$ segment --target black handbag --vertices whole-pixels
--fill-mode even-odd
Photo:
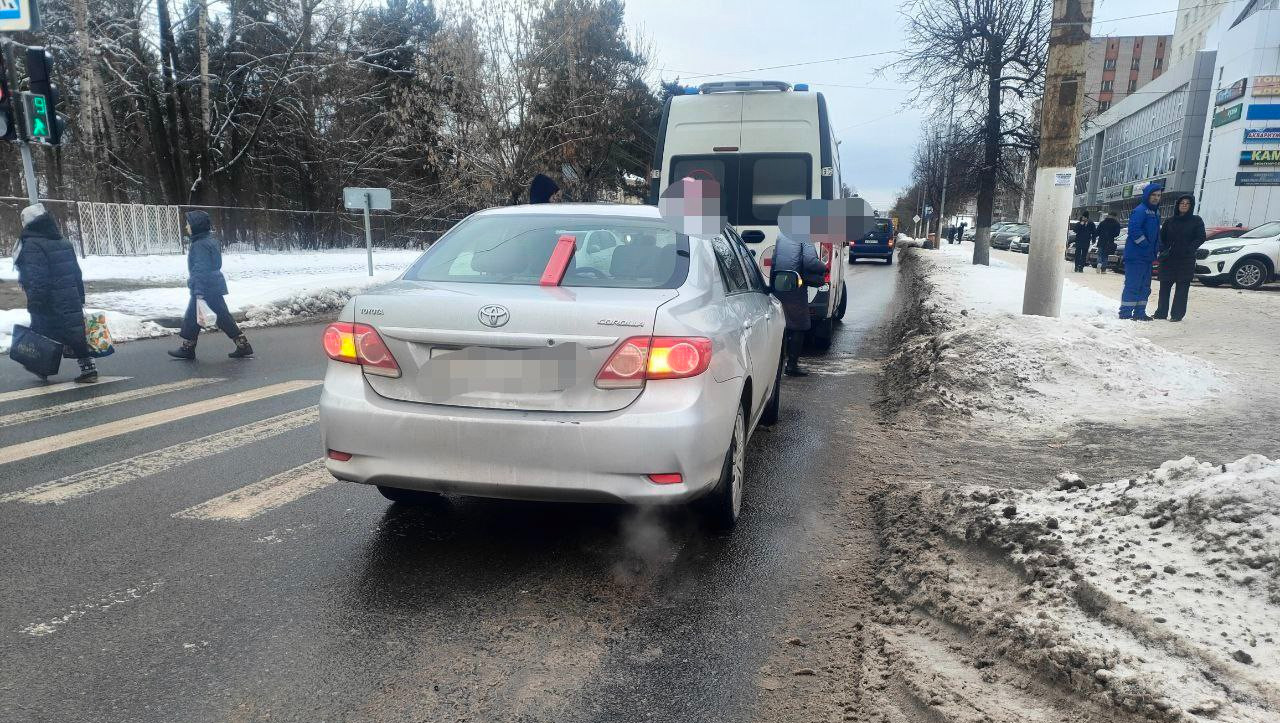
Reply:
[[[34,374],[44,377],[55,376],[59,370],[63,354],[63,344],[43,336],[22,325],[14,325],[12,343],[9,352],[10,358]]]

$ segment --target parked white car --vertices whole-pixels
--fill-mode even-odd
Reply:
[[[1269,221],[1235,238],[1223,238],[1207,241],[1198,251],[1196,257],[1196,276],[1204,285],[1215,286],[1229,282],[1237,288],[1256,289],[1277,278],[1276,268],[1280,267],[1280,221]]]

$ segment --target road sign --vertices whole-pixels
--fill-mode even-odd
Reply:
[[[350,210],[365,210],[366,206],[370,210],[390,210],[392,201],[390,190],[386,188],[374,188],[346,187],[343,192],[344,206]]]
[[[917,224],[922,220],[920,215],[916,214],[918,215],[913,216],[913,222]]]
[[[13,32],[34,31],[40,29],[40,21],[38,0],[0,0],[0,32]]]

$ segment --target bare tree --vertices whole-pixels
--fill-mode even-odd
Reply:
[[[916,83],[922,97],[936,110],[954,98],[961,116],[970,114],[982,119],[973,129],[982,149],[981,162],[972,172],[977,178],[977,210],[974,263],[989,264],[989,235],[1002,160],[1008,160],[1010,151],[1032,151],[1037,145],[1037,134],[1031,120],[1032,102],[1042,94],[1049,32],[1050,0],[909,0],[903,11],[907,19],[906,54],[887,68],[895,70],[907,81]]]

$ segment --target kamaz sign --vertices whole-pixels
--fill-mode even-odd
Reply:
[[[0,32],[19,32],[39,30],[39,15],[38,0],[0,0]]]
[[[1280,150],[1272,149],[1265,150],[1241,151],[1240,156],[1240,165],[1245,166],[1276,166],[1280,165]]]

